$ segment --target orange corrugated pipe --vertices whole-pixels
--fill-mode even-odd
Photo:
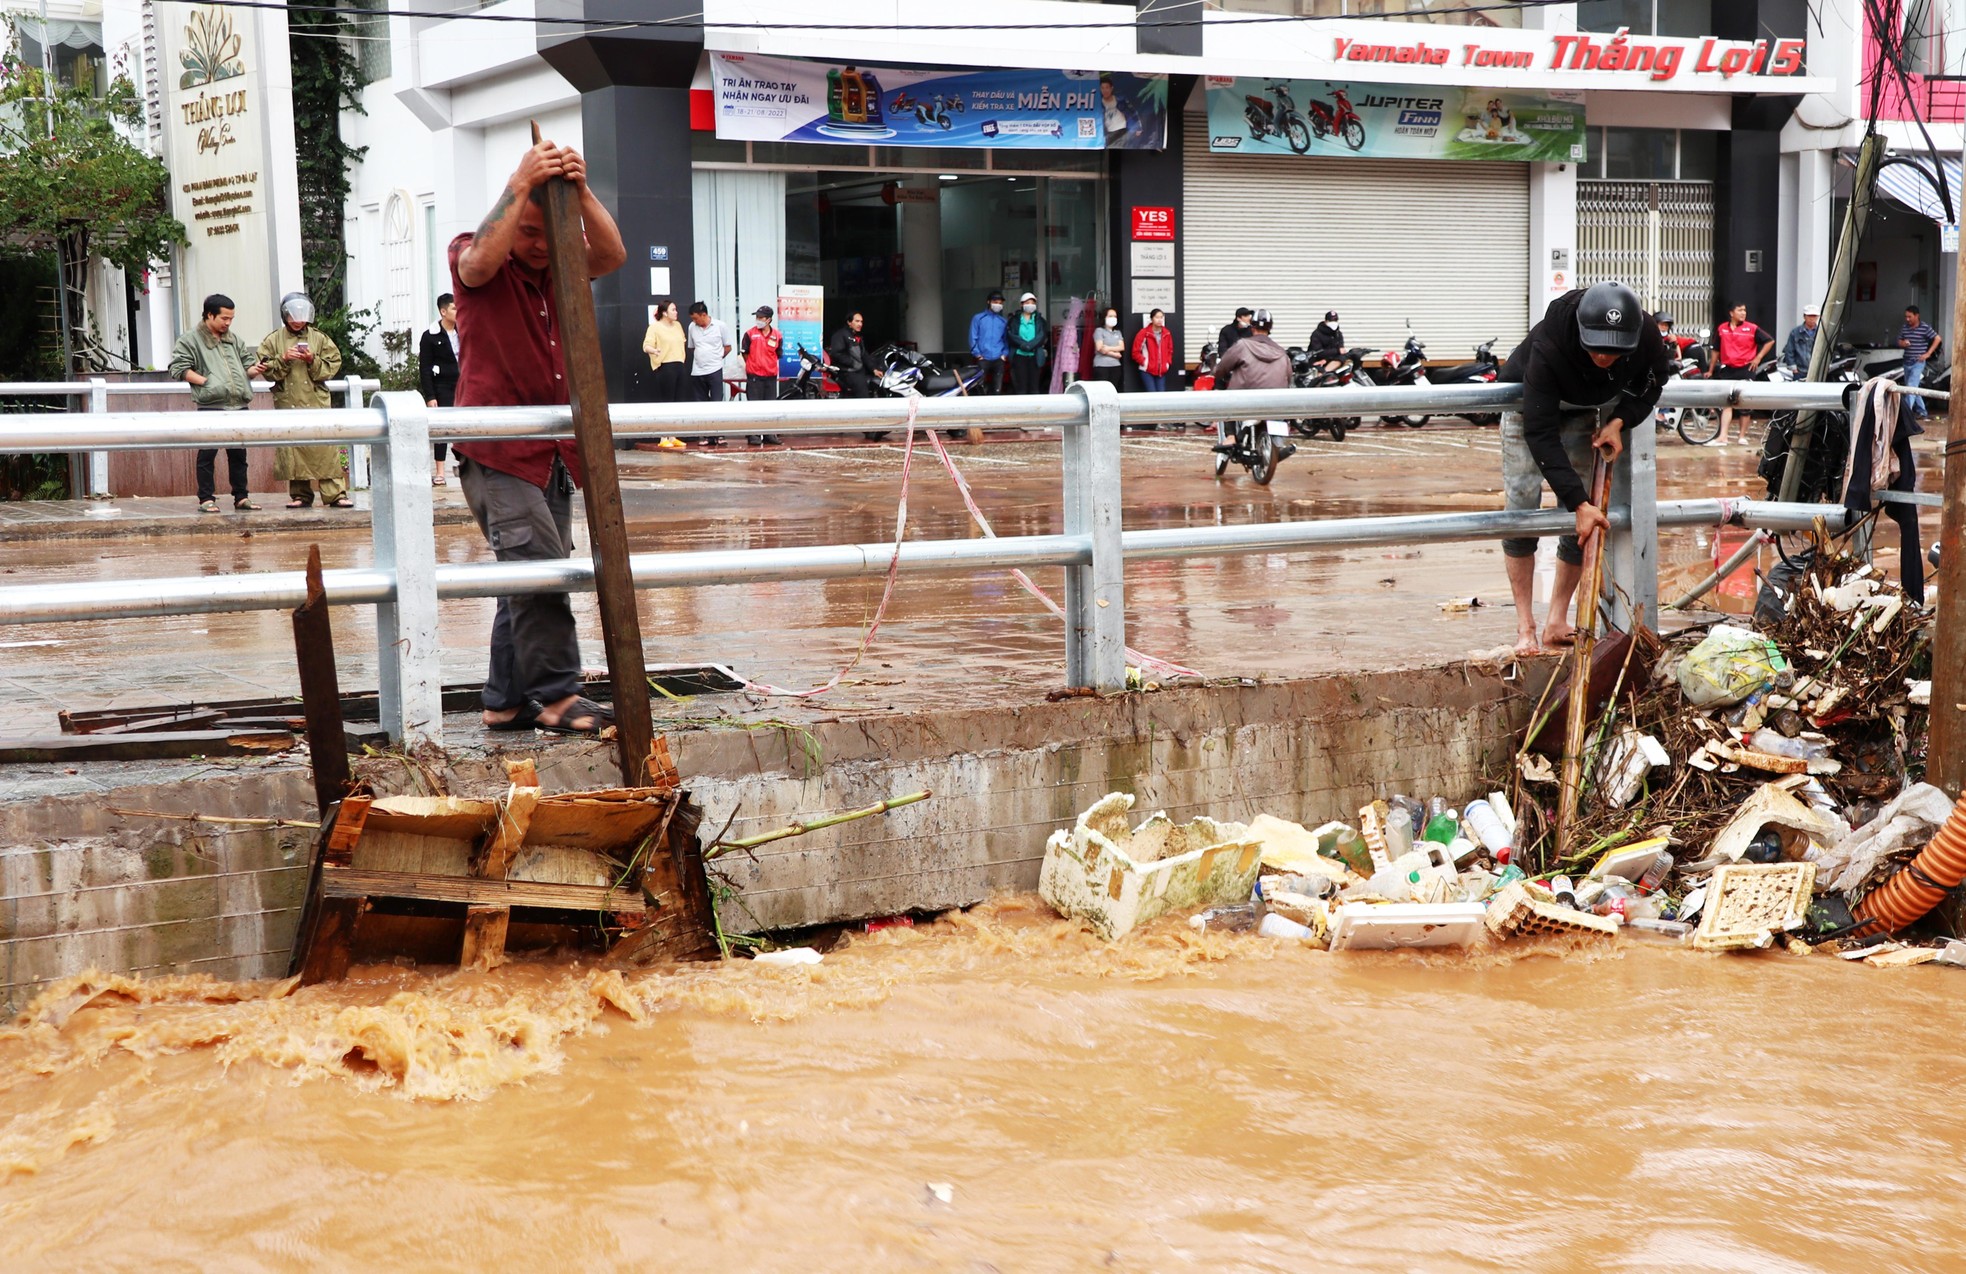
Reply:
[[[1886,932],[1895,932],[1930,912],[1941,900],[1947,890],[1966,880],[1966,801],[1956,803],[1951,815],[1935,837],[1914,859],[1861,901],[1854,914],[1858,921],[1873,921]]]

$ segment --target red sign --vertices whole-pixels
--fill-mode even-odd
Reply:
[[[1172,207],[1154,207],[1132,206],[1132,240],[1137,241],[1173,241],[1175,237],[1175,213]]]

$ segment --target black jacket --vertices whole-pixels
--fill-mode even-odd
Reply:
[[[868,366],[863,335],[852,331],[849,327],[843,325],[835,333],[828,345],[827,352],[834,365],[843,371],[852,372],[867,372]]]
[[[1560,435],[1564,404],[1587,409],[1618,399],[1613,414],[1627,430],[1650,420],[1664,384],[1673,372],[1673,360],[1655,325],[1648,320],[1641,325],[1638,347],[1605,370],[1597,367],[1581,344],[1575,316],[1584,291],[1578,288],[1552,301],[1544,317],[1507,359],[1498,380],[1524,385],[1524,437],[1545,479],[1565,509],[1572,512],[1591,495],[1565,455]]]
[[[1315,360],[1322,361],[1342,358],[1346,348],[1341,327],[1320,323],[1311,332],[1307,346],[1307,353]]]
[[[440,324],[422,334],[419,346],[419,387],[426,403],[433,399],[442,407],[452,406],[459,373],[458,360],[447,334]]]
[[[1244,327],[1233,321],[1222,329],[1218,336],[1217,347],[1217,367],[1215,387],[1220,390],[1229,388],[1232,373],[1225,373],[1220,369],[1220,365],[1237,343],[1249,337],[1254,331],[1253,327]]]

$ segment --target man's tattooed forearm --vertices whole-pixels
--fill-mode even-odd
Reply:
[[[476,237],[482,239],[491,235],[493,229],[511,209],[515,201],[512,192],[508,186],[501,194],[498,202],[480,225]]]

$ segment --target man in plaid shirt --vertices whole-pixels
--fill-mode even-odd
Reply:
[[[1943,339],[1937,331],[1922,321],[1919,307],[1912,305],[1907,307],[1904,313],[1905,322],[1896,343],[1904,351],[1903,384],[1908,388],[1918,388],[1921,384],[1927,360],[1937,351]],[[1911,396],[1911,405],[1915,416],[1924,417],[1928,414],[1922,396]]]

